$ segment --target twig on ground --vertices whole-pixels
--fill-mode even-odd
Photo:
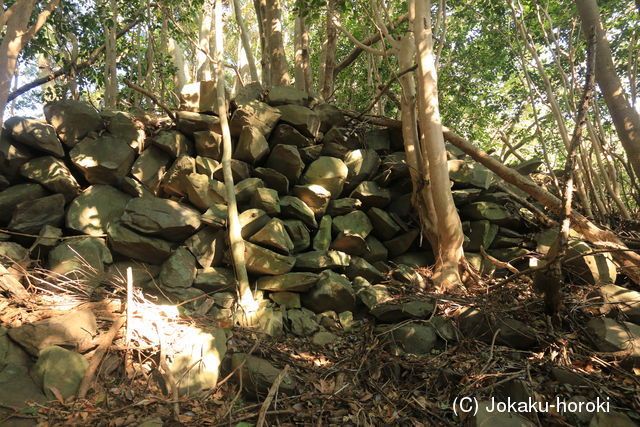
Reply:
[[[258,419],[256,427],[263,427],[267,411],[271,403],[277,392],[282,381],[286,375],[289,369],[289,365],[285,365],[285,366],[278,375],[271,386],[260,410]]]

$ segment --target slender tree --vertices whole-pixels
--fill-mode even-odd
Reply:
[[[640,115],[630,104],[619,77],[616,72],[605,30],[600,18],[600,12],[596,0],[576,0],[577,9],[581,19],[583,32],[587,39],[595,30],[596,44],[596,57],[595,76],[612,118],[616,131],[636,176],[640,179]]]
[[[288,70],[288,65],[285,53],[282,31],[282,25],[280,0],[266,0],[266,21],[269,28],[268,37],[269,54],[271,62],[270,77],[270,86],[279,85],[290,85],[290,76]]]
[[[240,37],[245,55],[246,57],[252,81],[258,82],[259,80],[257,69],[251,46],[248,30],[242,16],[242,6],[239,0],[233,0],[233,7],[236,21],[240,31]]]
[[[460,219],[451,194],[446,151],[443,136],[439,108],[436,67],[434,56],[430,10],[432,1],[410,0],[410,15],[414,13],[413,26],[416,47],[418,95],[418,115],[420,128],[424,135],[424,143],[431,181],[431,193],[433,200],[439,245],[436,254],[436,268],[434,279],[442,288],[449,289],[461,286],[459,270],[463,255],[462,245],[464,238]]]
[[[0,32],[4,29],[4,36],[0,44],[0,128],[3,122],[5,110],[11,86],[11,82],[16,70],[18,56],[24,47],[44,25],[54,9],[58,6],[60,0],[50,0],[45,6],[38,16],[33,24],[29,25],[35,2],[35,0],[18,0],[0,15]]]

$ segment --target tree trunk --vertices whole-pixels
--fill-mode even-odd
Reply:
[[[294,62],[294,69],[295,87],[300,90],[307,91],[305,79],[305,66],[303,58],[303,41],[302,43],[304,28],[304,17],[300,15],[295,17],[294,36],[294,47],[295,51]]]
[[[286,86],[290,84],[290,76],[288,70],[288,66],[284,49],[282,30],[282,26],[280,0],[266,0],[266,19],[269,29],[269,35],[268,39],[269,53],[271,59],[270,80],[270,86],[281,85]]]
[[[173,62],[173,64],[176,69],[176,73],[174,76],[175,95],[179,95],[184,85],[188,83],[189,79],[189,68],[185,61],[184,54],[183,55],[184,49],[177,41],[170,37],[168,44],[168,50]]]
[[[104,25],[105,33],[105,63],[104,78],[105,82],[104,97],[104,103],[106,108],[115,109],[118,101],[117,80],[117,60],[116,43],[117,7],[114,0],[109,0],[108,7],[109,5],[110,23],[107,20]]]
[[[327,100],[332,96],[334,88],[334,72],[336,65],[337,34],[337,30],[334,21],[337,11],[337,0],[328,0],[327,4],[326,25],[326,54],[324,60],[324,80],[321,82],[322,86],[321,94],[323,99]]]
[[[259,81],[259,79],[256,65],[252,50],[248,31],[242,16],[242,7],[239,0],[233,0],[233,5],[235,16],[240,32],[240,37],[248,65],[252,81],[257,82]]]
[[[200,16],[198,46],[199,48],[196,52],[196,77],[197,81],[211,80],[211,65],[207,53],[210,52],[210,39],[211,29],[213,24],[212,19],[213,6],[208,0],[203,3],[202,15]]]
[[[615,69],[610,48],[606,37],[605,30],[600,19],[600,12],[596,0],[576,0],[577,8],[582,21],[582,29],[587,39],[594,28],[596,33],[596,67],[595,72],[596,80],[604,96],[605,101],[612,117],[618,136],[624,148],[630,163],[637,177],[640,178],[640,116],[630,104]]]
[[[259,30],[261,66],[262,72],[262,83],[265,87],[269,86],[271,79],[271,65],[269,44],[270,36],[270,27],[267,22],[266,9],[266,0],[254,0],[254,6]]]
[[[0,44],[0,128],[2,127],[4,114],[11,86],[11,81],[15,73],[18,57],[24,46],[28,43],[44,24],[54,9],[58,6],[59,0],[50,0],[38,16],[34,24],[29,27],[29,20],[34,7],[35,0],[19,0],[10,7],[14,11],[6,20],[6,25],[3,38]]]
[[[415,18],[413,24],[418,66],[417,76],[419,100],[418,114],[420,127],[425,137],[425,145],[431,181],[431,192],[434,204],[439,245],[437,249],[434,279],[439,286],[446,289],[461,287],[459,269],[463,256],[463,236],[461,222],[451,194],[447,159],[440,118],[437,87],[437,76],[434,59],[430,11],[432,1],[410,0],[410,9],[415,7]]]
[[[223,147],[222,162],[225,186],[227,191],[229,236],[232,258],[240,295],[239,302],[240,307],[248,311],[255,310],[253,297],[249,284],[248,274],[246,268],[244,239],[242,239],[232,173],[231,167],[232,147],[231,137],[228,123],[224,79],[224,74],[222,8],[221,0],[217,0],[214,7],[215,31],[214,37],[215,43],[215,63],[217,106],[222,131]]]
[[[563,205],[559,199],[526,177],[514,170],[502,164],[458,135],[444,127],[444,135],[445,139],[509,183],[516,186],[556,213],[560,213]],[[640,284],[640,255],[629,250],[625,244],[613,233],[599,228],[578,212],[572,210],[570,218],[573,228],[580,233],[596,248],[610,250],[613,258],[621,267],[624,273],[637,284]]]

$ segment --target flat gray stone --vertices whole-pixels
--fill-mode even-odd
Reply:
[[[296,270],[319,271],[329,269],[340,268],[348,266],[350,262],[350,255],[342,252],[329,250],[330,251],[313,251],[300,254],[296,256],[296,261],[295,266]]]
[[[183,182],[183,188],[186,189],[188,199],[190,203],[204,213],[210,206],[216,204],[226,204],[226,189],[223,183],[211,178],[206,175],[197,173],[192,173],[185,176]]]
[[[88,279],[89,283],[95,285],[99,284],[101,279],[98,273],[105,272],[105,264],[109,264],[113,262],[112,256],[104,240],[96,237],[86,237],[82,238],[65,240],[50,251],[48,258],[48,266],[50,270],[68,277]]]
[[[257,127],[245,126],[241,132],[233,156],[235,158],[248,163],[254,165],[264,159],[269,153],[269,145],[264,136]]]
[[[285,228],[293,243],[293,252],[297,253],[308,249],[311,244],[311,240],[309,231],[306,225],[302,221],[298,220],[293,220],[289,219],[284,221]]]
[[[223,290],[234,290],[236,285],[236,280],[233,271],[230,269],[219,267],[209,267],[202,269],[198,269],[193,285],[193,286],[206,292],[217,292]]]
[[[288,104],[290,105],[284,105],[277,107],[281,114],[280,120],[291,125],[304,135],[313,138],[315,138],[318,134],[320,126],[320,119],[317,113],[307,107]]]
[[[305,165],[300,156],[298,150],[295,146],[279,144],[273,147],[265,165],[267,167],[275,170],[283,174],[292,183],[297,182],[301,175]]]
[[[258,289],[273,292],[282,292],[286,291],[291,292],[305,292],[311,289],[317,282],[319,278],[318,274],[303,272],[295,272],[274,276],[267,276],[259,278],[256,283]]]
[[[283,217],[288,218],[301,220],[306,225],[310,228],[313,229],[317,228],[317,224],[314,213],[308,205],[297,197],[291,196],[283,196],[280,200],[281,213]]]
[[[202,131],[213,131],[221,134],[220,119],[216,116],[209,115],[186,111],[178,111],[176,115],[178,123],[176,127],[181,132],[188,136],[193,136],[195,132]]]
[[[162,190],[167,194],[171,196],[183,196],[187,195],[188,184],[186,178],[190,174],[195,172],[195,159],[186,155],[184,155],[177,158],[172,164],[168,170],[164,175],[162,179],[161,186]]]
[[[213,131],[198,131],[193,133],[193,137],[195,141],[195,150],[198,155],[220,161],[222,154],[222,136],[220,133]]]

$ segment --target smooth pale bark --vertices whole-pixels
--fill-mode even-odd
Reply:
[[[427,160],[428,159],[431,190],[435,212],[439,245],[436,256],[436,268],[433,280],[444,288],[455,288],[461,286],[459,269],[463,256],[463,237],[461,222],[451,194],[447,158],[440,118],[435,64],[430,13],[431,1],[411,0],[409,8],[415,7],[415,17],[413,25],[417,57],[418,107],[419,126],[425,137]]]
[[[558,198],[541,187],[528,178],[491,157],[485,152],[477,148],[463,138],[444,127],[443,132],[445,139],[509,183],[516,186],[544,205],[555,213],[560,213],[562,209],[562,203]],[[610,250],[613,258],[621,267],[624,273],[637,284],[640,284],[640,254],[630,251],[626,245],[613,233],[599,228],[585,217],[576,211],[572,211],[570,216],[572,228],[582,234],[595,248]]]
[[[327,4],[326,25],[326,52],[323,65],[324,69],[321,93],[323,99],[328,100],[333,93],[334,87],[334,70],[336,66],[337,32],[336,26],[334,22],[337,11],[337,0],[328,0]]]
[[[35,0],[17,0],[9,9],[2,14],[0,21],[6,26],[4,29],[4,36],[0,44],[0,129],[2,126],[6,107],[11,87],[11,82],[16,70],[18,56],[24,47],[42,27],[52,12],[58,5],[60,0],[50,0],[37,17],[33,25],[29,26],[29,21],[34,8]]]
[[[254,57],[247,28],[242,15],[242,8],[240,0],[233,0],[233,5],[236,21],[240,30],[240,37],[244,52],[247,62],[252,81],[258,82],[259,78]]]
[[[176,73],[174,75],[174,84],[176,96],[180,94],[183,87],[190,80],[189,75],[189,68],[185,61],[184,54],[184,48],[171,37],[168,42],[168,52],[171,57],[173,64],[176,69]]]
[[[208,52],[210,52],[210,36],[213,23],[213,18],[212,14],[213,10],[212,4],[208,0],[203,3],[202,15],[200,15],[198,45],[199,49],[196,50],[196,79],[200,81],[211,80],[211,64],[210,64]]]
[[[106,45],[105,56],[105,67],[104,76],[105,84],[104,103],[107,108],[115,109],[117,105],[118,99],[117,72],[116,32],[117,26],[117,6],[114,0],[109,0],[110,24],[105,21],[105,41]]]
[[[295,53],[294,60],[295,68],[294,66],[295,87],[300,90],[307,91],[307,92],[311,91],[311,72],[309,63],[308,42],[308,34],[305,23],[305,18],[299,14],[295,19],[294,36],[294,43]]]
[[[267,22],[266,9],[266,0],[253,0],[259,30],[261,66],[262,72],[262,84],[266,87],[270,84],[271,78],[271,67],[269,43],[270,27]]]
[[[416,93],[415,82],[413,73],[405,73],[399,79],[402,90],[401,103],[401,114],[403,141],[412,183],[412,206],[418,211],[421,222],[421,228],[433,248],[438,248],[438,236],[435,224],[432,219],[430,214],[434,212],[433,200],[431,196],[428,171],[428,165],[422,156],[418,131],[416,112]],[[403,69],[413,66],[413,59],[415,51],[415,42],[411,33],[402,37],[398,57],[399,67]]]
[[[290,84],[290,76],[288,70],[288,66],[285,54],[282,30],[282,24],[280,2],[279,0],[266,0],[266,21],[269,28],[268,41],[270,60],[271,58],[270,81],[270,86],[281,85],[286,86]]]
[[[237,51],[236,59],[237,69],[236,77],[234,86],[232,96],[235,96],[238,92],[247,82],[251,81],[251,77],[249,72],[249,68],[246,54],[241,40],[238,40],[236,51]]]
[[[576,0],[577,9],[582,21],[582,29],[587,39],[594,28],[596,33],[596,63],[595,72],[596,80],[604,98],[612,118],[618,136],[621,142],[636,176],[640,178],[640,117],[637,112],[630,104],[620,80],[616,72],[606,34],[600,18],[600,12],[596,0]]]
[[[233,263],[239,289],[239,305],[247,311],[254,311],[254,299],[250,289],[245,257],[245,245],[241,235],[241,227],[239,221],[231,164],[232,150],[232,142],[228,123],[224,79],[223,39],[222,8],[221,1],[217,0],[215,4],[214,11],[215,26],[216,30],[214,35],[215,45],[215,61],[217,108],[222,131],[223,147],[222,162],[225,186],[227,191],[229,236]]]

